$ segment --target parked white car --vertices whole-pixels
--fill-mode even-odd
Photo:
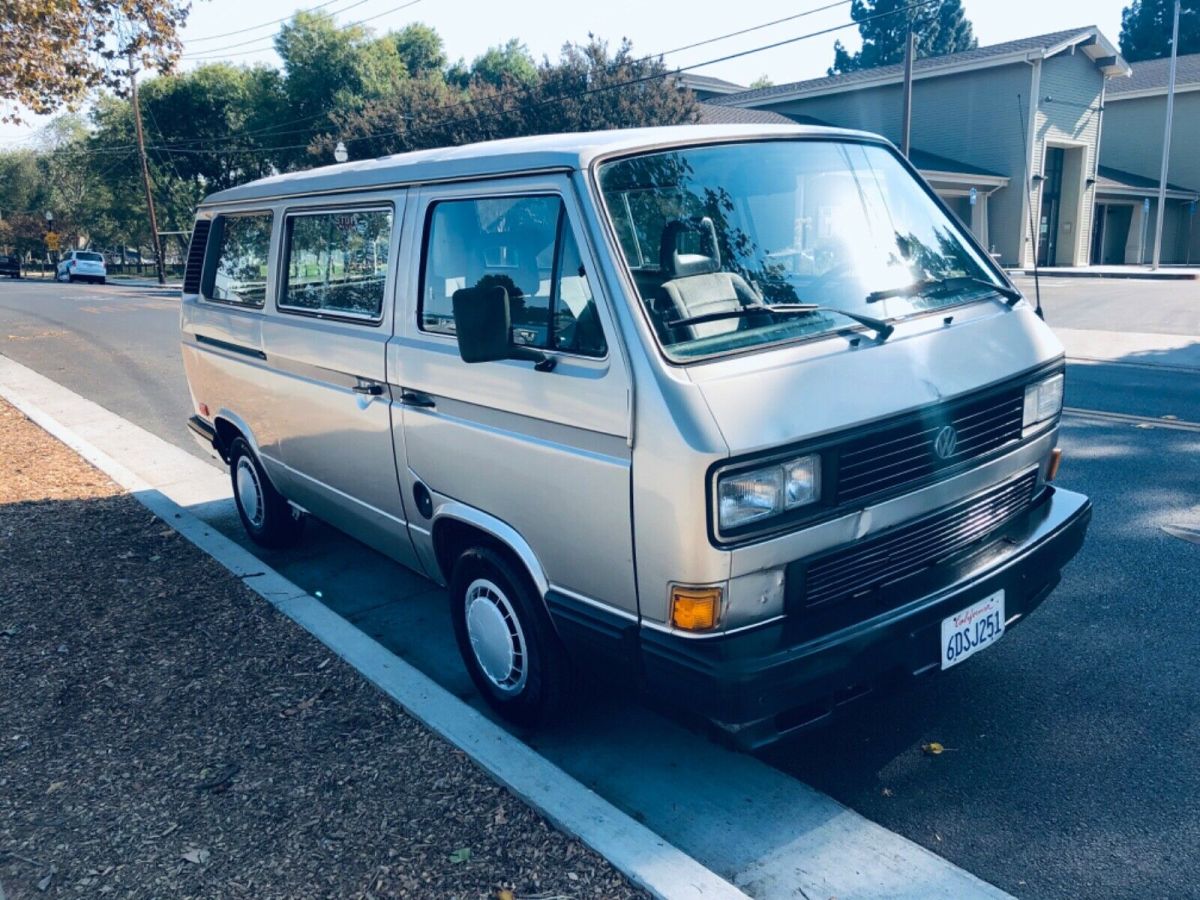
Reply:
[[[68,253],[58,264],[56,270],[56,280],[72,282],[80,280],[102,284],[106,282],[106,267],[103,256],[97,252],[76,250]]]

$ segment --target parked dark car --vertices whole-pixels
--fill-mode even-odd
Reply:
[[[16,255],[6,255],[0,254],[0,276],[5,275],[15,279],[21,277],[20,257]]]

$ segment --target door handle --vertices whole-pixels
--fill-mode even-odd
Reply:
[[[434,399],[428,395],[418,392],[405,390],[402,394],[402,401],[404,405],[421,408],[427,408],[431,409],[436,407],[436,403]]]
[[[371,396],[379,396],[383,394],[384,388],[382,384],[376,382],[360,379],[351,389],[356,393]]]

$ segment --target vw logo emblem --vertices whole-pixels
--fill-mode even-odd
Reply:
[[[933,444],[934,451],[938,457],[944,460],[948,459],[954,455],[956,451],[958,436],[954,426],[947,425],[940,429],[936,435]]]

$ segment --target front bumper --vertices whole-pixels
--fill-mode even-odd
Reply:
[[[711,720],[745,749],[755,749],[826,718],[841,706],[900,676],[920,675],[940,669],[940,624],[943,618],[1002,588],[1010,627],[1038,606],[1059,582],[1061,570],[1080,549],[1091,515],[1091,501],[1081,495],[1048,486],[1034,504],[1002,529],[991,542],[962,558],[901,580],[889,588],[905,592],[913,598],[879,615],[817,638],[798,636],[799,624],[788,620],[730,635],[698,639],[642,628],[640,643],[644,676],[650,691]]]

